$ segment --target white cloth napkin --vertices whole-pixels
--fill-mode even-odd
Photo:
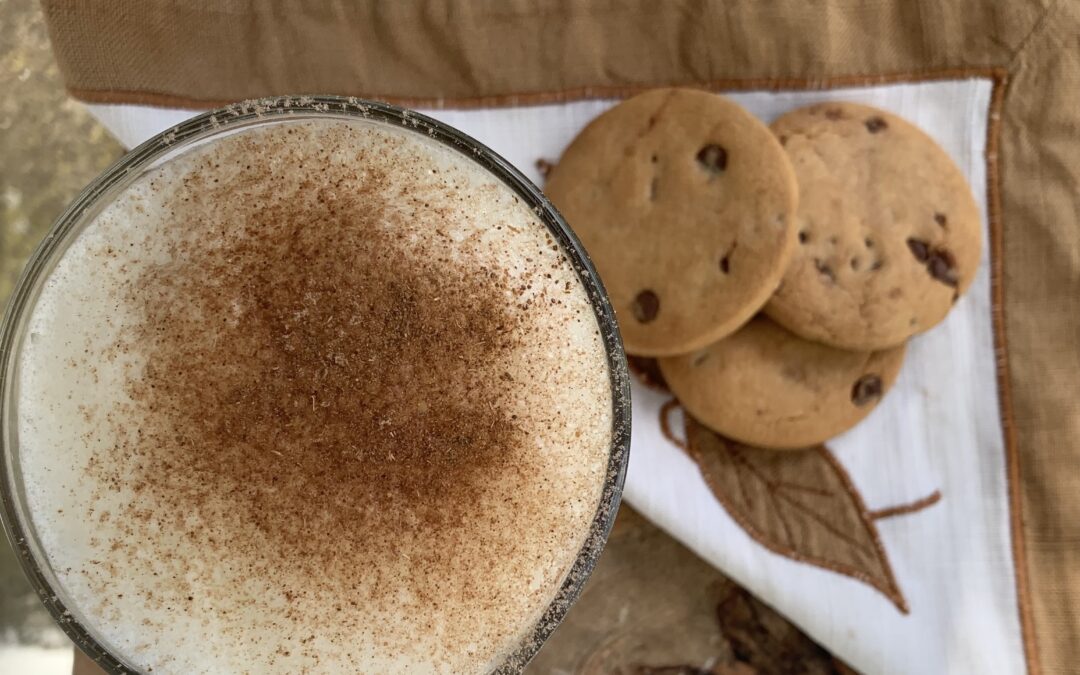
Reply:
[[[693,461],[661,435],[657,413],[669,396],[635,385],[632,448],[625,500],[694,551],[772,605],[854,667],[867,673],[1018,673],[1024,669],[1009,526],[1004,452],[995,373],[987,232],[981,268],[972,287],[943,324],[912,341],[899,381],[875,412],[854,429],[828,444],[870,511],[910,503],[940,490],[942,501],[919,512],[874,521],[884,553],[909,612],[903,614],[896,601],[864,581],[773,552],[751,537],[712,495]],[[987,182],[985,152],[991,82],[985,78],[819,91],[729,93],[766,123],[789,109],[820,101],[850,100],[885,108],[920,125],[944,147],[965,173],[985,216]],[[616,102],[608,99],[528,107],[425,112],[462,130],[495,149],[541,185],[536,160],[556,161],[563,149],[587,122]],[[95,105],[91,111],[130,147],[192,115],[190,111]]]

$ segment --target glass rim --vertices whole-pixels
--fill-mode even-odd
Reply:
[[[613,309],[601,281],[581,242],[540,189],[504,158],[474,138],[442,122],[406,108],[353,97],[314,95],[278,97],[246,101],[197,115],[158,134],[133,149],[92,181],[56,220],[28,260],[12,292],[0,328],[0,521],[26,576],[56,623],[78,647],[109,674],[143,672],[108,649],[75,617],[50,580],[51,567],[37,539],[23,501],[21,485],[16,473],[18,446],[12,443],[12,390],[24,320],[33,309],[37,287],[66,249],[67,235],[96,215],[96,211],[160,160],[198,143],[248,126],[302,119],[360,119],[389,125],[422,135],[473,161],[509,188],[529,206],[564,250],[587,294],[599,327],[608,365],[612,406],[611,442],[601,495],[585,539],[549,605],[517,646],[492,673],[519,673],[559,625],[587,581],[608,538],[620,504],[629,455],[631,415],[630,382],[625,354]]]

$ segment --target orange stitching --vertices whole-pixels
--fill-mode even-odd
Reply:
[[[912,502],[893,506],[875,510],[869,512],[870,517],[876,521],[900,515],[911,514],[925,509],[935,504],[941,500],[942,496],[939,490],[936,490],[928,496]]]
[[[766,486],[768,493],[776,499],[780,499],[805,512],[825,529],[861,552],[873,554],[873,551],[866,551],[862,544],[834,526],[812,509],[790,496],[783,493],[781,483],[772,480],[752,463],[744,454],[735,448],[729,446],[729,451],[737,464],[744,467]],[[738,481],[739,488],[748,504],[751,502],[742,482]],[[781,515],[781,520],[788,532],[789,540],[793,540],[787,523]],[[823,491],[826,495],[831,496],[831,492]]]
[[[909,614],[910,610],[897,582],[877,529],[870,518],[869,513],[860,493],[854,485],[847,471],[823,444],[817,450],[835,469],[845,487],[855,500],[857,508],[867,524],[877,554],[882,561],[884,572],[891,587],[895,592],[895,597],[890,596],[904,614]]]
[[[1041,672],[1030,594],[1023,518],[1019,451],[1017,445],[1008,356],[1004,294],[1004,241],[1001,210],[1001,182],[998,159],[1001,134],[1001,117],[1008,80],[1008,72],[998,71],[993,77],[986,143],[987,199],[991,257],[991,301],[999,406],[1006,459],[1006,481],[1008,494],[1011,542],[1022,641],[1029,673],[1036,675]]]
[[[827,531],[844,541],[857,550],[865,554],[873,554],[873,550],[869,551],[857,540],[838,528],[817,512],[801,502],[777,490],[773,493],[775,497],[804,512],[813,520],[823,527]]]
[[[876,589],[884,595],[904,614],[910,614],[910,608],[897,582],[878,532],[862,498],[846,471],[825,446],[819,446],[807,452],[818,452],[831,466],[846,490],[851,496],[862,521],[873,543],[873,552],[880,561],[885,579],[884,583],[851,566],[822,559],[801,553],[790,546],[782,546],[765,536],[727,497],[725,493],[706,472],[701,472],[713,495],[729,515],[753,540],[774,553],[858,580]],[[787,524],[778,510],[778,516],[790,539],[791,534]],[[700,467],[699,455],[691,444],[690,453]],[[687,438],[691,438],[689,431],[690,426],[697,423],[687,416]],[[738,451],[734,450],[732,456],[738,456]],[[753,471],[747,461],[746,468]],[[759,476],[759,480],[767,481]]]
[[[830,497],[834,495],[832,491],[820,488],[816,488],[809,486],[800,485],[783,481],[775,481],[775,485],[779,488],[790,490],[794,492],[801,492],[814,495],[826,497]]]
[[[768,486],[768,481],[766,477],[758,472],[736,449],[729,448],[732,456],[738,466],[744,467],[751,473]],[[748,506],[752,509],[754,503],[746,489],[745,482],[737,475],[736,485],[738,486],[741,496]],[[788,523],[784,515],[777,510],[777,515],[781,523],[784,527],[787,537],[789,546],[793,546],[794,538]],[[689,444],[689,433],[687,433]]]

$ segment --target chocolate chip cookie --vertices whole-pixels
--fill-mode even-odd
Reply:
[[[779,118],[772,126],[793,164],[801,192],[797,219],[799,244],[777,293],[767,306],[766,313],[788,329],[804,337],[847,349],[872,350],[896,345],[940,322],[973,280],[980,260],[982,224],[977,204],[959,168],[933,140],[910,123],[881,110],[849,103],[828,103],[796,110]]]
[[[880,351],[847,351],[795,336],[761,314],[732,335],[704,349],[685,355],[659,359],[660,367],[669,387],[689,413],[716,432],[751,445],[780,449],[797,449],[820,443],[849,429],[872,411],[898,376],[905,352],[905,345]]]
[[[628,100],[595,119],[574,139],[550,174],[545,191],[583,241],[597,268],[616,310],[627,352],[643,356],[673,355],[699,349],[737,329],[759,310],[776,288],[795,246],[794,212],[797,205],[797,185],[785,153],[767,127],[735,103],[714,94],[690,89],[656,89]]]

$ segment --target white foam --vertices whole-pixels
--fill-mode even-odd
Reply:
[[[433,142],[371,123],[309,120],[280,123],[243,131],[213,145],[202,146],[141,177],[79,235],[50,274],[35,305],[18,362],[18,449],[33,523],[70,606],[100,639],[133,665],[156,672],[477,672],[493,667],[528,633],[552,598],[582,544],[600,496],[610,440],[612,402],[603,345],[585,291],[535,215],[495,178]],[[483,561],[484,595],[454,597],[455,579],[446,579],[446,601],[419,614],[409,596],[409,583],[400,582],[400,605],[365,606],[377,578],[402,580],[418,573],[405,559],[378,558],[387,568],[352,570],[352,587],[345,583],[351,542],[340,542],[342,555],[320,580],[286,560],[277,565],[211,544],[214,509],[193,509],[181,519],[151,519],[133,528],[133,512],[168,508],[124,478],[137,473],[139,430],[154,422],[130,398],[131,383],[145,374],[146,354],[129,338],[141,329],[138,305],[123,288],[148,271],[184,264],[183,246],[219,246],[222,238],[211,229],[213,202],[178,215],[169,208],[181,194],[205,194],[183,182],[197,170],[226,182],[243,173],[245,158],[265,170],[243,175],[303,175],[287,169],[300,161],[359,170],[345,185],[363,185],[371,171],[402,172],[402,185],[421,186],[442,200],[434,205],[411,205],[408,218],[389,219],[384,226],[405,228],[408,241],[423,242],[436,226],[449,234],[448,260],[467,267],[482,264],[532,286],[524,294],[540,301],[557,292],[559,300],[525,313],[528,337],[507,360],[507,369],[528,374],[528,386],[514,388],[513,401],[533,441],[516,459],[523,470],[479,496],[488,521],[469,525],[470,541],[459,542],[461,561]],[[515,545],[497,552],[483,549],[492,541],[508,541],[494,532],[511,528]],[[425,554],[425,543],[402,534],[402,555]],[[313,527],[308,534],[333,544],[337,534]],[[365,166],[350,165],[350,157],[367,157]],[[300,598],[285,604],[283,588]],[[328,181],[305,190],[331,189]],[[481,572],[460,569],[462,579]],[[244,531],[249,544],[258,533]],[[93,467],[121,467],[105,473]],[[506,303],[516,302],[507,287]]]

